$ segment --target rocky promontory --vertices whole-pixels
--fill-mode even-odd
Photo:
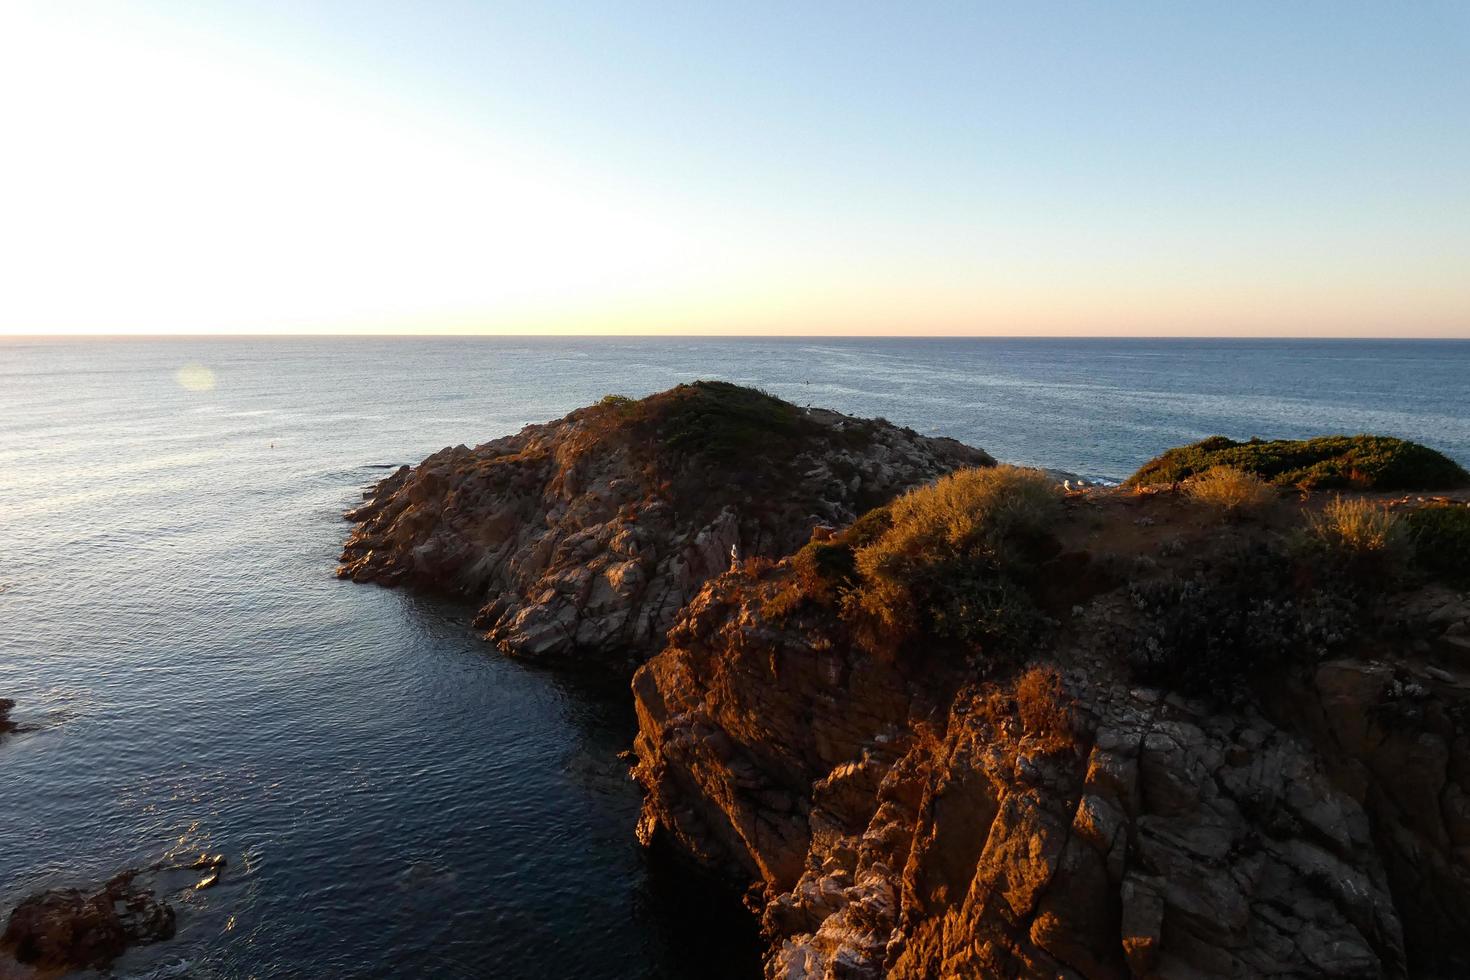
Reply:
[[[475,448],[449,448],[382,481],[355,512],[339,576],[469,597],[488,638],[510,654],[631,666],[638,721],[634,774],[646,793],[637,836],[742,887],[766,941],[765,974],[774,980],[975,977],[1452,977],[1470,972],[1470,474],[1437,452],[1396,438],[1365,436],[1243,442],[1216,437],[1160,455],[1119,488],[1077,487],[1051,473],[998,465],[983,452],[890,425],[787,404],[752,390],[701,381],[636,402],[618,397]]]
[[[616,397],[473,448],[448,447],[413,467],[403,467],[378,484],[348,518],[358,524],[345,546],[337,574],[361,582],[414,586],[464,597],[479,606],[477,621],[490,640],[512,656],[634,665],[658,650],[677,613],[708,579],[747,559],[780,558],[806,542],[817,525],[839,527],[899,493],[957,468],[993,465],[989,455],[949,439],[925,437],[886,422],[796,406],[754,390],[720,382],[695,382],[637,401]]]

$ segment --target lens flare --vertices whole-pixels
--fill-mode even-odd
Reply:
[[[182,367],[175,372],[175,380],[184,389],[195,392],[205,392],[214,389],[216,382],[214,371],[204,366],[197,364],[190,364]]]

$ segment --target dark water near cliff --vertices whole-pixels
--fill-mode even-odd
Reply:
[[[387,976],[622,977],[748,975],[757,968],[729,907],[645,860],[631,840],[638,798],[615,754],[629,743],[632,722],[623,691],[502,660],[476,640],[456,611],[397,592],[337,582],[330,574],[345,527],[339,515],[387,465],[413,461],[447,444],[479,442],[615,392],[637,396],[703,375],[758,384],[779,395],[954,436],[1008,459],[1116,479],[1162,448],[1210,434],[1288,436],[1367,430],[1418,438],[1470,463],[1470,342],[313,340],[53,342],[0,340],[0,690],[38,730],[0,745],[0,909],[38,886],[94,880],[173,851],[222,850],[232,862],[223,884],[184,903],[179,939],[126,957],[121,973],[202,976]],[[214,371],[212,390],[186,391],[174,373],[188,363]]]

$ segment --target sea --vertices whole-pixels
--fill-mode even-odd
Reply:
[[[334,579],[333,567],[349,527],[341,517],[375,480],[446,445],[474,445],[615,393],[637,397],[702,377],[754,385],[801,405],[824,406],[959,439],[1007,460],[1116,482],[1163,449],[1214,434],[1266,438],[1368,432],[1414,438],[1470,465],[1470,342],[1258,340],[361,338],[0,339],[0,690],[28,730],[0,740],[0,913],[36,889],[101,882],[122,869],[213,851],[230,862],[215,888],[172,895],[180,927],[175,940],[129,952],[114,967],[120,977],[758,977],[756,930],[734,895],[638,847],[632,834],[640,799],[622,758],[636,729],[624,683],[510,661],[477,638],[465,609],[432,598]]]

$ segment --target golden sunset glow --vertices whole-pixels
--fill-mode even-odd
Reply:
[[[175,379],[179,386],[189,391],[198,392],[206,392],[214,389],[216,382],[214,372],[206,366],[195,364],[190,364],[179,369],[175,374]]]

